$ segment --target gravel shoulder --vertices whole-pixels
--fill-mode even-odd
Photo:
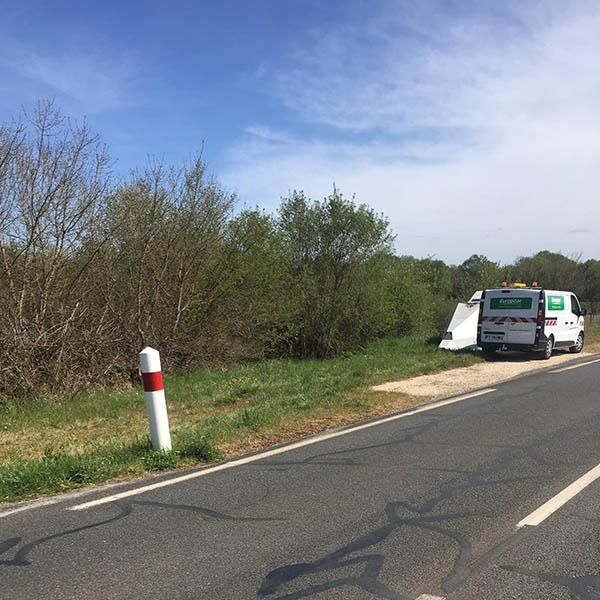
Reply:
[[[389,382],[371,387],[372,391],[400,393],[415,397],[435,399],[457,395],[497,384],[525,374],[555,368],[578,359],[597,357],[598,353],[585,352],[577,355],[566,353],[557,353],[548,361],[543,361],[536,357],[519,353],[508,353],[490,361],[467,367],[463,367],[426,375]]]

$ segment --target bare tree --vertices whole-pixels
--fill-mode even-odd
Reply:
[[[62,117],[49,102],[39,104],[33,115],[25,115],[24,121],[4,129],[0,135],[0,251],[2,260],[0,276],[8,292],[3,296],[2,317],[6,324],[3,330],[3,349],[18,356],[3,363],[10,365],[4,377],[17,379],[20,386],[33,388],[36,369],[31,368],[32,363],[46,363],[45,376],[49,381],[63,376],[63,355],[82,308],[81,297],[84,287],[77,285],[85,274],[90,255],[83,259],[80,252],[85,243],[90,244],[94,222],[109,184],[109,159],[97,136],[91,134],[85,124],[79,125]]]

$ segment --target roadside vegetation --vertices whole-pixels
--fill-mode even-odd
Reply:
[[[117,392],[80,393],[71,397],[39,399],[26,405],[9,401],[0,412],[0,501],[12,501],[41,494],[61,491],[118,477],[213,460],[382,412],[410,406],[411,398],[395,394],[378,394],[367,390],[368,386],[390,380],[472,364],[480,360],[476,355],[444,353],[424,339],[408,337],[373,342],[361,350],[335,358],[296,360],[277,359],[254,362],[225,369],[203,369],[188,375],[167,375],[165,383],[173,440],[174,451],[168,454],[153,452],[149,446],[143,393],[139,388]]]
[[[165,381],[174,451],[168,454],[152,451],[147,434],[148,427],[143,394],[140,388],[118,391],[83,392],[68,396],[38,398],[26,404],[9,400],[0,410],[0,502],[14,501],[77,488],[84,485],[217,460],[367,417],[409,407],[421,400],[397,393],[376,393],[367,388],[379,383],[478,363],[483,359],[476,353],[451,353],[438,350],[434,342],[418,336],[374,341],[361,350],[330,359],[276,359],[252,362],[223,369],[202,369],[190,374],[166,374]],[[586,350],[600,351],[600,318],[587,324]]]
[[[98,135],[60,115],[50,103],[41,103],[33,114],[0,127],[0,500],[14,500],[123,476],[205,461],[407,404],[410,399],[364,392],[369,384],[472,363],[480,359],[470,354],[453,355],[436,350],[435,339],[443,333],[457,301],[466,301],[475,290],[513,280],[536,281],[547,287],[574,290],[591,313],[598,311],[600,299],[600,262],[545,251],[504,266],[476,254],[459,265],[446,265],[442,260],[401,255],[403,240],[395,238],[386,218],[334,188],[323,200],[312,200],[301,191],[292,191],[272,214],[259,209],[240,209],[235,196],[210,176],[201,157],[176,167],[153,162],[117,180],[111,173],[112,162]],[[138,352],[147,344],[161,350],[176,450],[169,455],[150,452],[137,361]]]
[[[146,344],[160,349],[165,369],[180,372],[267,358],[325,358],[357,350],[372,340],[390,337],[440,335],[458,300],[465,301],[477,289],[510,280],[538,281],[547,287],[573,289],[588,308],[595,309],[600,298],[600,260],[580,261],[547,251],[518,260],[512,265],[500,265],[476,254],[457,267],[432,258],[419,259],[397,253],[404,240],[394,238],[385,217],[334,190],[322,200],[312,200],[299,191],[291,192],[272,214],[256,209],[239,210],[235,197],[209,176],[201,159],[174,168],[154,162],[118,180],[111,175],[112,162],[101,140],[85,127],[62,117],[51,104],[42,103],[34,113],[0,129],[0,402],[92,389],[130,386],[138,381],[137,354]]]
[[[600,316],[596,315],[586,318],[586,327],[585,334],[586,338],[584,350],[588,352],[600,352]]]

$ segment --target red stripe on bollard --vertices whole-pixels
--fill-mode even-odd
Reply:
[[[142,373],[142,378],[144,389],[144,391],[149,392],[158,391],[164,389],[163,385],[162,372],[160,371],[154,372]]]

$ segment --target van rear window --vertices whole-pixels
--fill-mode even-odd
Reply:
[[[530,297],[498,297],[490,299],[490,308],[493,310],[512,310],[519,309],[524,310],[531,309],[533,304],[533,299]]]

